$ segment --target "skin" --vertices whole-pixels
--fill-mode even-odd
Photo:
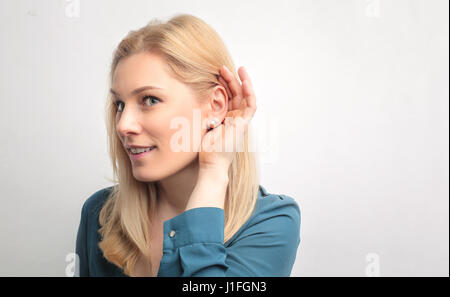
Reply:
[[[238,145],[242,143],[243,136],[256,109],[256,99],[249,76],[242,66],[238,71],[242,85],[224,65],[219,71],[220,75],[219,80],[221,84],[212,88],[209,98],[201,103],[190,88],[170,75],[163,57],[153,53],[143,52],[124,58],[118,63],[113,78],[112,88],[119,110],[116,115],[117,133],[123,145],[129,144],[145,146],[155,145],[158,147],[145,157],[137,160],[130,159],[134,178],[144,182],[156,182],[161,193],[156,203],[155,217],[151,223],[150,237],[154,240],[150,248],[152,256],[152,263],[158,264],[162,256],[163,232],[163,222],[193,208],[202,207],[218,207],[223,209],[228,179],[228,170],[235,153],[226,151],[223,147],[217,151],[204,151],[205,144],[225,143],[225,139],[236,136]],[[178,129],[170,129],[171,120],[180,117],[187,119],[191,129],[190,148],[187,152],[177,152],[172,150],[171,139]],[[213,129],[208,130],[202,121],[198,132],[201,136],[196,142],[192,132],[194,126],[193,109],[199,110],[203,119],[217,118],[219,122]],[[135,269],[136,275],[157,275],[159,265],[154,266],[152,271],[145,271],[143,259],[139,259]],[[152,89],[133,94],[133,90],[144,86],[155,86],[163,89]],[[238,134],[229,134],[230,131]]]
[[[119,62],[114,73],[112,87],[114,98],[120,110],[116,115],[117,134],[124,145],[129,144],[148,146],[154,145],[158,147],[145,157],[137,160],[131,160],[134,178],[144,182],[157,182],[160,192],[160,198],[157,202],[156,213],[161,221],[169,219],[199,204],[194,201],[189,202],[200,177],[213,177],[225,184],[225,176],[233,158],[233,152],[225,152],[224,148],[218,152],[207,152],[201,149],[206,143],[214,144],[226,137],[225,132],[238,127],[237,123],[230,122],[227,126],[224,119],[240,117],[245,120],[239,123],[239,127],[246,129],[256,109],[256,101],[250,79],[243,66],[239,69],[238,74],[243,82],[242,86],[226,67],[219,69],[221,85],[213,87],[207,100],[200,102],[193,91],[186,85],[171,75],[163,58],[155,53],[143,52],[126,57]],[[174,152],[171,147],[171,139],[179,129],[170,129],[171,119],[182,117],[187,120],[191,130],[189,151],[185,152]],[[202,121],[216,117],[220,122],[214,129],[207,131],[205,123],[201,122],[198,141],[193,136],[194,121],[193,114],[194,109],[200,110]],[[155,86],[162,89],[149,89],[133,95],[131,91],[144,86]],[[217,206],[223,206],[222,201],[218,201]]]

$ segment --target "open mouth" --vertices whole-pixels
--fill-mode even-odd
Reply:
[[[154,146],[144,149],[128,149],[130,156],[134,159],[142,157],[151,152],[155,149],[156,149],[156,146]]]

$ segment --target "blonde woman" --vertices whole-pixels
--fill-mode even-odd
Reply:
[[[256,99],[250,78],[244,67],[240,67],[236,77],[232,60],[221,38],[209,25],[195,16],[183,14],[174,17],[165,23],[155,20],[139,30],[130,32],[120,43],[115,51],[110,71],[110,90],[106,105],[106,120],[109,150],[114,173],[114,186],[99,190],[90,196],[83,205],[76,244],[78,258],[76,274],[82,276],[290,276],[300,241],[300,209],[294,199],[285,195],[270,194],[260,185],[254,153],[249,152],[248,126],[256,110]],[[233,150],[225,149],[225,143],[233,143]]]

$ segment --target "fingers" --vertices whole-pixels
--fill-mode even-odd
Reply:
[[[240,78],[243,83],[244,80],[248,80],[251,86],[251,80],[248,74],[246,69],[242,66],[238,69],[238,73]]]
[[[256,97],[251,84],[248,80],[244,80],[243,83],[243,89],[244,97],[246,98],[247,108],[248,110],[249,108],[252,112],[253,114],[256,110]]]
[[[219,76],[219,81],[224,84],[227,90],[228,95],[230,96],[229,91],[231,91],[233,98],[232,107],[229,103],[228,110],[234,117],[234,111],[236,111],[236,115],[240,114],[243,118],[245,124],[248,124],[256,111],[256,98],[251,80],[249,75],[244,67],[242,66],[238,69],[238,73],[239,77],[242,82],[242,86],[236,78],[226,66],[223,66],[220,70],[220,72],[223,77]]]
[[[232,94],[233,102],[232,101],[233,107],[232,105],[233,109],[235,109],[239,108],[242,98],[242,91],[240,82],[237,79],[226,66],[222,66],[221,70],[220,68],[220,73],[223,78],[227,83],[229,87]]]
[[[243,95],[245,99],[247,107],[245,108],[244,112],[244,116],[249,123],[250,120],[253,116],[256,110],[256,98],[251,80],[245,68],[244,67],[240,67],[238,71],[239,76],[243,83],[242,82]]]

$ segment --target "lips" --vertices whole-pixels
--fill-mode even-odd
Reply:
[[[129,155],[132,160],[138,160],[146,158],[148,156],[153,155],[153,150],[154,152],[157,148],[155,145],[154,148],[140,153],[137,153],[135,154],[130,151],[129,150]]]
[[[147,147],[132,147],[128,148],[128,152],[132,154],[136,155],[146,152],[150,151],[156,148],[156,147],[154,144],[153,146]],[[143,149],[146,149],[146,151],[143,151],[134,153],[132,150],[139,151]],[[150,149],[150,150],[147,149],[151,148]]]

